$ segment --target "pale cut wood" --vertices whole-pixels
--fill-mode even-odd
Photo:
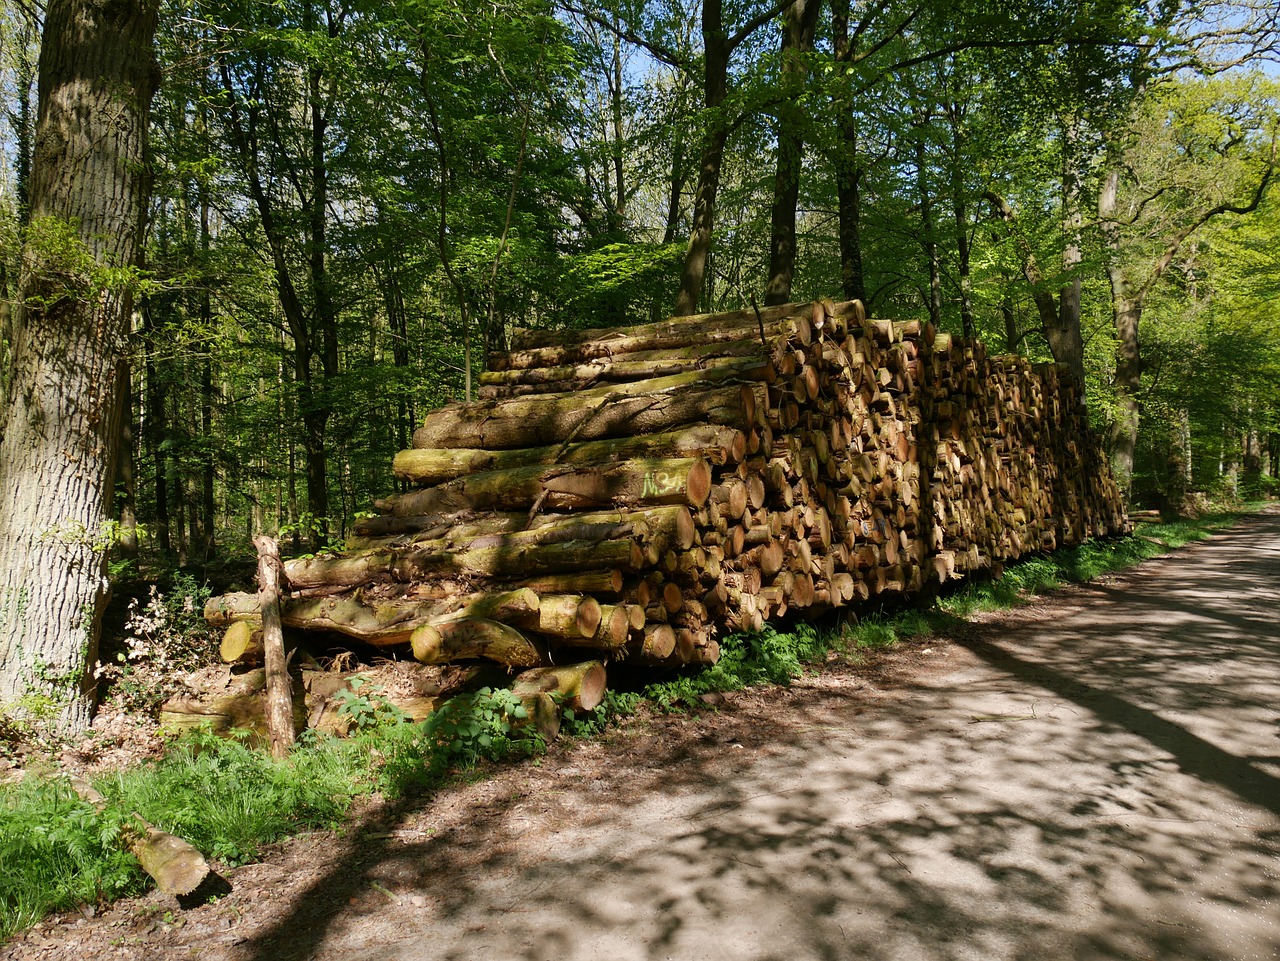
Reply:
[[[227,627],[220,644],[220,658],[225,663],[248,662],[260,660],[264,650],[260,613],[255,620],[234,621]]]
[[[276,539],[259,534],[252,539],[258,552],[259,597],[261,609],[263,655],[266,674],[266,724],[273,757],[280,761],[288,756],[296,736],[292,694],[293,686],[284,647],[281,617],[281,601],[282,585],[280,579],[283,568]]]
[[[201,853],[187,841],[155,827],[135,814],[143,830],[130,843],[130,849],[145,871],[155,880],[160,891],[169,896],[184,896],[194,892],[210,873],[210,867]]]

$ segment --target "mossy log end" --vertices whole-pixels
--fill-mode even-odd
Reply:
[[[545,742],[549,743],[557,738],[561,724],[561,712],[554,698],[547,692],[538,691],[522,695],[521,700],[527,713],[527,718],[513,722],[512,728],[517,731],[531,726],[542,738]]]
[[[518,695],[546,692],[557,696],[562,706],[584,711],[593,711],[603,700],[607,685],[607,677],[604,664],[598,659],[577,664],[558,667],[536,668],[518,675],[511,689]]]

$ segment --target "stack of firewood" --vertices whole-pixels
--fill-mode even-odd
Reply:
[[[1060,367],[1033,368],[1022,358],[988,358],[979,344],[962,344],[917,322],[867,321],[860,302],[822,302],[668,320],[627,329],[517,333],[511,352],[492,355],[477,400],[434,411],[394,463],[394,474],[413,488],[377,502],[382,515],[359,522],[344,554],[287,561],[286,628],[344,633],[378,646],[408,645],[425,664],[485,657],[518,668],[596,657],[650,664],[715,662],[720,632],[754,628],[792,612],[813,614],[894,593],[910,593],[1035,552],[1123,531],[1126,523],[1118,490],[1089,430],[1077,387]],[[212,600],[206,615],[215,622],[252,621],[253,596],[229,595]],[[252,649],[252,630],[241,627],[232,648]]]

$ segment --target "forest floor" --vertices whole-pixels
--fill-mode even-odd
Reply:
[[[225,873],[223,892],[186,908],[159,893],[50,918],[0,949],[0,959],[83,961],[94,958],[361,961],[416,959],[900,959],[904,961],[1115,959],[1270,961],[1280,955],[1280,514],[1272,509],[1222,534],[1106,580],[1041,597],[1032,605],[975,620],[856,665],[837,660],[788,687],[739,691],[699,716],[642,714],[596,740],[553,745],[546,756],[413,801],[369,806],[345,833],[312,835],[273,848],[262,862]]]

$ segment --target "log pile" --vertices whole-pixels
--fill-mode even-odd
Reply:
[[[1024,555],[1126,530],[1121,496],[1089,430],[1078,387],[1064,368],[1031,365],[1021,357],[988,357],[979,343],[962,343],[917,322],[868,321],[859,302],[820,302],[662,321],[626,329],[517,333],[511,352],[492,355],[476,402],[454,404],[431,413],[392,468],[412,488],[377,502],[381,515],[359,522],[344,554],[286,562],[292,593],[281,609],[287,629],[340,632],[381,647],[408,645],[424,664],[485,658],[523,669],[591,658],[659,665],[715,662],[720,632],[757,628],[792,611],[809,615],[890,595],[917,593]],[[210,602],[209,620],[232,625],[255,617],[252,595],[228,595]]]

